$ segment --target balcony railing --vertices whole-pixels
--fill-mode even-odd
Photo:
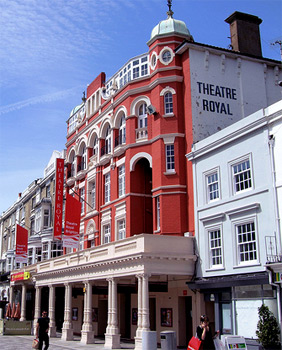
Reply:
[[[140,128],[136,129],[136,140],[138,140],[147,139],[148,135],[147,127],[143,128]]]

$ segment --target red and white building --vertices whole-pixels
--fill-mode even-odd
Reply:
[[[62,339],[71,340],[74,333],[81,333],[81,342],[88,343],[95,342],[95,336],[105,334],[105,348],[119,348],[120,337],[135,339],[135,349],[142,349],[142,332],[156,329],[159,342],[161,331],[176,330],[177,346],[187,346],[188,341],[194,333],[200,314],[206,311],[203,295],[193,293],[186,283],[194,277],[196,256],[194,252],[194,214],[192,165],[185,157],[191,150],[192,144],[245,117],[259,109],[278,101],[281,97],[279,82],[282,78],[280,62],[262,58],[259,35],[260,18],[236,12],[227,19],[233,32],[232,51],[195,42],[184,22],[174,19],[171,9],[166,19],[153,28],[148,44],[148,51],[129,60],[109,80],[103,72],[87,87],[87,92],[82,104],[73,109],[68,120],[66,163],[66,191],[81,200],[80,248],[78,252],[72,252],[37,264],[32,272],[36,290],[35,305],[35,320],[39,315],[43,302],[41,297],[43,289],[49,289],[49,315],[51,319],[51,335],[56,328],[62,328]],[[239,27],[252,34],[249,42],[241,38]],[[54,307],[55,294],[59,298],[65,302]],[[59,314],[64,316],[60,325],[57,318]],[[99,314],[92,319],[92,309]]]

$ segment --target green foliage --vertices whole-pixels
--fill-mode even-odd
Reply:
[[[259,320],[257,325],[257,329],[256,334],[258,337],[258,339],[262,346],[266,349],[276,349],[279,345],[279,336],[280,332],[279,325],[276,319],[273,314],[266,305],[262,304],[260,308],[258,308]]]

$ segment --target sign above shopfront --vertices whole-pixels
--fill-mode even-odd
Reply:
[[[30,277],[31,277],[29,272],[19,272],[14,274],[13,275],[12,273],[11,278],[12,283],[13,281],[26,280],[30,279]]]

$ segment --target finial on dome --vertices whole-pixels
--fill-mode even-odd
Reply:
[[[167,11],[168,18],[172,18],[172,17],[174,13],[171,9],[172,4],[172,0],[167,0],[167,4],[169,9],[168,13]]]

